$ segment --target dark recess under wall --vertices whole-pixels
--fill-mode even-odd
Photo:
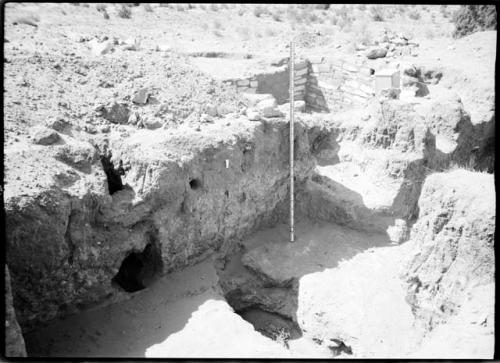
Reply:
[[[123,261],[117,274],[112,280],[126,291],[129,292],[133,292],[141,290],[149,286],[154,281],[156,277],[160,276],[163,271],[163,264],[160,247],[154,240],[148,243],[142,252],[134,251],[130,252]]]

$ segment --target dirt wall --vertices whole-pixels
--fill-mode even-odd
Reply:
[[[121,299],[127,294],[112,284],[112,279],[118,272],[122,263],[131,253],[142,254],[152,238],[160,250],[164,272],[179,269],[204,258],[263,225],[271,224],[284,218],[285,209],[277,207],[288,195],[288,150],[289,130],[288,123],[281,118],[259,123],[232,120],[228,127],[227,122],[210,125],[203,134],[195,130],[166,133],[143,130],[125,139],[119,134],[109,142],[115,166],[122,159],[129,168],[123,179],[124,189],[109,196],[103,168],[97,161],[91,168],[100,177],[94,181],[94,188],[79,196],[69,193],[56,184],[33,198],[21,197],[7,200],[6,207],[8,262],[11,269],[15,304],[20,324],[26,329],[57,316],[88,308],[104,300]],[[308,174],[312,167],[307,132],[298,126],[296,133],[296,177],[298,182]]]

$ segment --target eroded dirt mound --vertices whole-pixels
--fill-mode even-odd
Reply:
[[[495,228],[495,191],[492,175],[477,173],[461,170],[451,172],[431,175],[426,180],[419,203],[420,212],[418,222],[413,226],[412,239],[416,253],[409,265],[405,277],[409,283],[408,301],[412,304],[415,315],[424,322],[429,330],[440,324],[445,323],[450,317],[458,312],[465,301],[467,292],[482,285],[491,284],[494,280],[495,262],[493,249]],[[493,329],[493,321],[486,318],[485,325],[489,328]]]

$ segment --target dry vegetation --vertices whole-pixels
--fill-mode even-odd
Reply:
[[[422,38],[431,39],[438,37],[451,37],[454,29],[451,22],[454,14],[457,10],[458,6],[438,5],[423,6],[419,5],[379,5],[351,4],[347,5],[327,4],[295,4],[291,5],[273,4],[212,4],[161,4],[173,11],[182,12],[188,11],[201,12],[208,12],[201,25],[202,29],[207,30],[217,38],[234,36],[242,41],[288,34],[292,32],[299,33],[303,32],[316,33],[328,36],[336,36],[345,35],[357,43],[367,45],[371,43],[379,33],[387,29],[397,32],[402,32],[410,37],[417,36]],[[124,7],[126,13],[124,17],[130,17],[130,8]],[[234,20],[242,23],[236,27],[230,22]],[[145,11],[152,11],[151,6],[145,5]],[[253,17],[255,25],[249,28]],[[229,19],[221,17],[230,15]]]

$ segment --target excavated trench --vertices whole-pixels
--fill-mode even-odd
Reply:
[[[197,151],[187,164],[157,162],[157,166],[168,165],[165,170],[153,171],[141,159],[133,160],[135,146],[116,145],[117,161],[127,156],[132,166],[127,175],[114,165],[110,155],[102,155],[100,160],[106,176],[109,193],[113,199],[113,205],[101,205],[96,208],[91,225],[94,229],[94,238],[102,239],[104,244],[111,239],[129,247],[109,250],[109,259],[101,260],[115,267],[93,276],[97,256],[87,274],[100,281],[94,302],[111,293],[104,280],[114,289],[132,293],[145,289],[165,273],[178,270],[203,260],[216,252],[219,257],[215,264],[221,290],[225,299],[238,315],[250,323],[262,334],[287,346],[289,340],[300,338],[303,333],[297,320],[298,296],[298,278],[293,276],[283,280],[272,279],[254,268],[245,258],[248,248],[237,242],[266,227],[286,222],[288,217],[288,124],[282,120],[275,123],[262,122],[250,136],[238,137],[235,144],[229,145],[218,143]],[[374,225],[379,225],[378,233],[385,231],[390,221],[400,218],[410,221],[416,214],[416,204],[425,175],[424,169],[432,166],[434,146],[432,137],[426,134],[422,145],[425,149],[420,159],[402,164],[397,160],[400,188],[393,204],[375,211],[365,205],[360,194],[328,176],[320,175],[316,167],[333,168],[352,165],[355,161],[365,169],[371,160],[369,153],[359,162],[356,150],[348,156],[341,150],[340,141],[350,147],[353,139],[363,136],[356,130],[310,125],[298,121],[295,142],[296,176],[296,203],[299,216],[338,224],[360,231],[373,230]],[[71,268],[81,259],[83,246],[78,247],[80,235],[70,228],[88,224],[88,215],[71,212],[72,220],[65,234],[71,237],[73,248]],[[336,339],[329,346],[333,356],[343,353],[353,354],[348,342]],[[132,204],[130,194],[140,193],[148,187],[150,182],[150,194],[139,203]],[[386,136],[383,130],[378,130],[390,148],[397,135]],[[26,339],[28,351],[36,355],[38,350],[30,347],[36,334]],[[75,293],[77,300],[92,294],[92,287],[86,286],[81,296]],[[170,143],[173,150],[182,144],[173,139]],[[18,271],[12,263],[14,276]],[[391,165],[388,161],[385,169],[390,169]],[[343,168],[334,172],[344,172]]]

